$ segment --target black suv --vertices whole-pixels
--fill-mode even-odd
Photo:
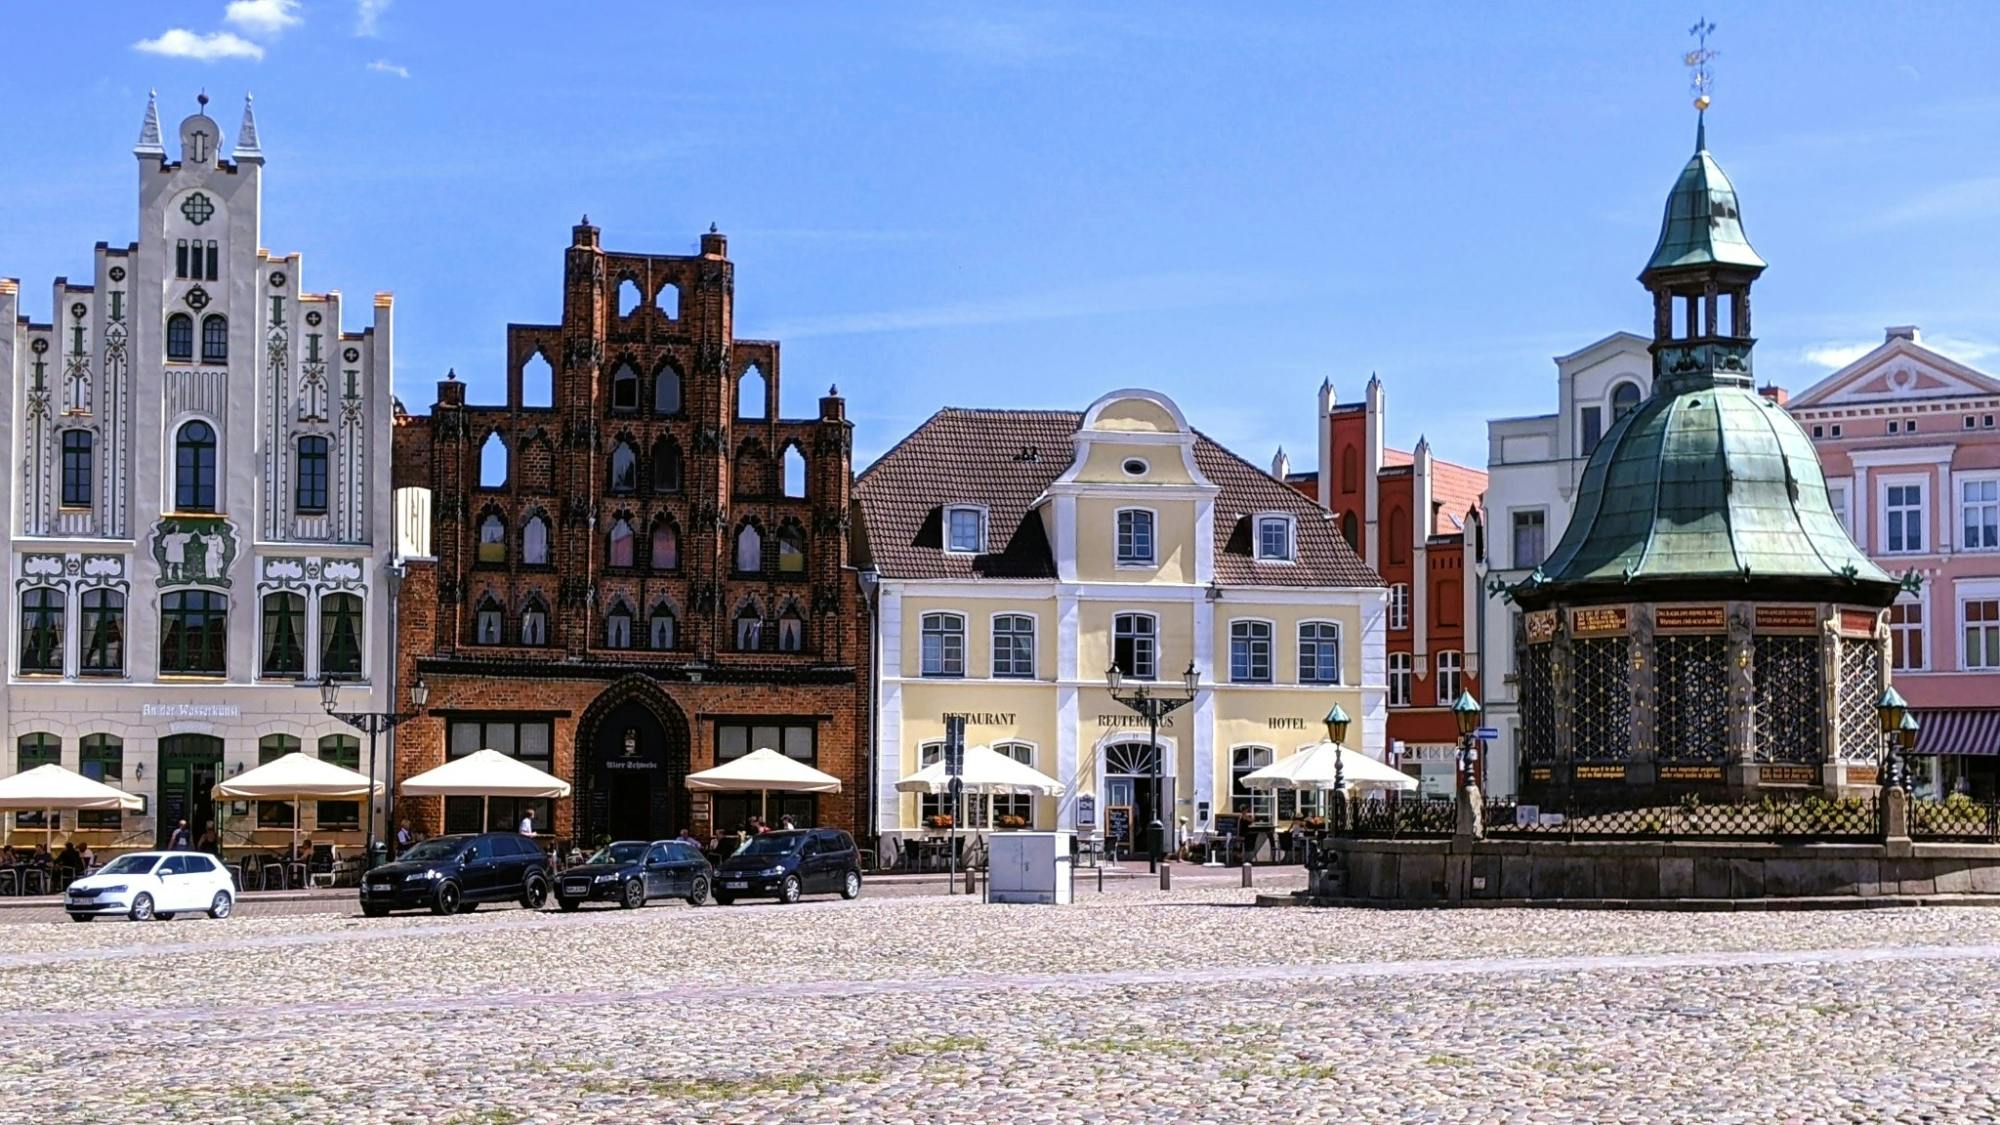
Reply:
[[[861,889],[859,853],[853,840],[844,830],[822,829],[774,831],[753,837],[715,869],[714,898],[725,906],[740,897],[774,897],[785,903],[797,902],[804,894],[837,893],[850,900],[859,896]]]
[[[404,851],[398,861],[369,870],[362,879],[359,902],[365,915],[378,918],[393,909],[428,908],[437,914],[470,912],[483,902],[517,901],[532,910],[544,906],[551,888],[548,859],[532,840],[511,833],[453,834],[425,840]]]
[[[711,887],[711,868],[705,857],[693,844],[677,840],[661,840],[649,844],[643,841],[616,841],[600,849],[586,863],[563,870],[556,883],[557,904],[563,911],[573,911],[588,901],[609,901],[628,909],[638,908],[653,898],[680,898],[697,907],[708,900]]]

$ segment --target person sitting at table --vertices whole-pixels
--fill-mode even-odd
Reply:
[[[82,859],[73,841],[67,841],[65,846],[55,859],[55,865],[81,871],[82,866]]]
[[[309,860],[312,854],[313,844],[309,834],[303,834],[296,839],[288,856],[289,861],[300,862]]]
[[[94,852],[89,843],[85,842],[78,853],[82,871],[88,872],[98,866]]]
[[[53,857],[48,850],[46,842],[38,844],[30,862],[36,867],[47,868],[53,864]]]
[[[14,866],[20,862],[20,857],[12,846],[8,844],[0,847],[0,866]]]

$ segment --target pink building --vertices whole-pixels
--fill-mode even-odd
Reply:
[[[1831,503],[1858,545],[1892,575],[1914,570],[1924,579],[1920,591],[1904,594],[1890,611],[1892,678],[1920,720],[1919,754],[1916,766],[1920,789],[1933,796],[1963,790],[1981,797],[2000,796],[2000,381],[1922,346],[1916,327],[1891,327],[1883,344],[1786,403],[1781,390],[1771,389],[1813,438],[1823,462]]]

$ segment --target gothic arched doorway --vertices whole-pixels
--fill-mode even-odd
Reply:
[[[650,681],[634,677],[613,685],[590,706],[580,723],[577,750],[581,783],[577,811],[576,838],[591,845],[600,838],[653,840],[675,835],[688,821],[688,800],[685,779],[689,766],[689,734],[686,719],[679,707]]]

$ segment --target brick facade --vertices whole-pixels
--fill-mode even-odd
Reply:
[[[409,560],[398,636],[402,673],[430,686],[429,713],[399,729],[399,778],[443,763],[452,721],[546,720],[552,733],[549,768],[576,787],[543,828],[559,838],[703,832],[708,799],[687,793],[681,777],[716,763],[718,723],[769,720],[809,727],[812,764],[843,779],[844,791],[818,798],[816,819],[853,830],[865,780],[868,638],[858,578],[848,559],[852,432],[837,390],[820,399],[817,418],[779,419],[779,344],[732,337],[733,270],[722,234],[704,234],[697,256],[607,253],[586,221],[566,252],[562,324],[508,326],[506,403],[468,405],[465,384],[447,377],[428,418],[402,416],[396,430],[397,485],[431,490],[431,557]],[[410,800],[399,811],[425,832],[446,827],[439,802]],[[544,406],[529,370],[540,359],[553,371]],[[538,522],[547,557],[531,559],[530,522]]]

